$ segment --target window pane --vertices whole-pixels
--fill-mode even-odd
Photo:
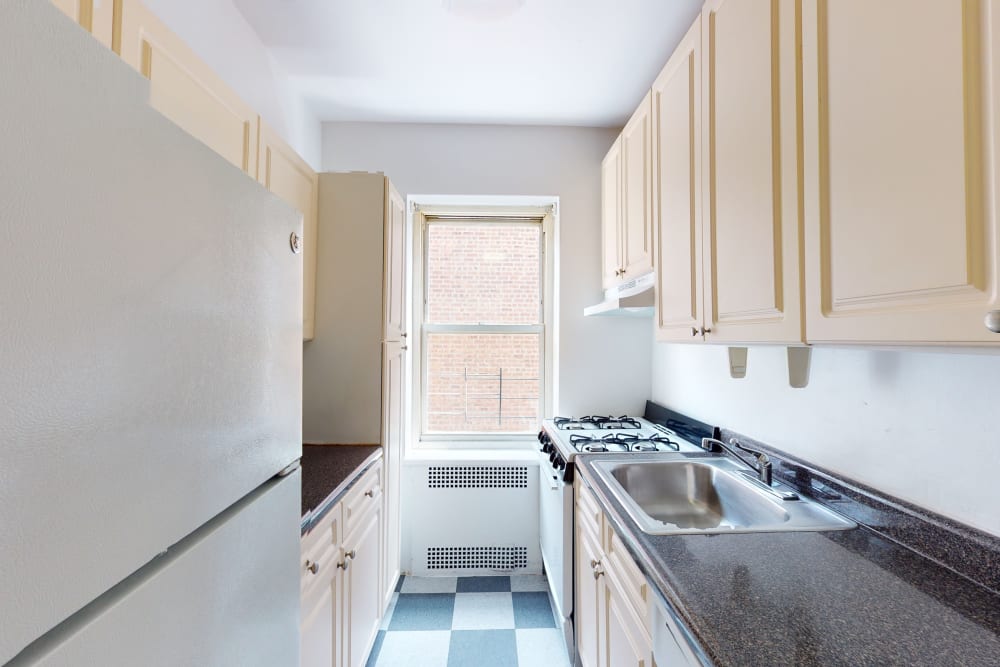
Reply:
[[[540,324],[540,224],[468,223],[430,223],[427,234],[427,296],[428,322],[447,324]]]
[[[427,386],[426,403],[428,432],[502,432],[514,433],[533,432],[539,423],[541,334],[428,334],[427,339]]]

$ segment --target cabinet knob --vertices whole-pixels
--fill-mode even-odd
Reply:
[[[408,346],[404,345],[403,345],[399,348],[404,351],[408,350]]]
[[[602,568],[599,563],[598,565],[599,566],[594,569],[594,579],[597,580],[604,574],[603,566]]]
[[[289,243],[291,250],[294,254],[298,254],[302,252],[302,239],[296,232],[292,232],[289,238]]]
[[[712,332],[712,329],[710,328],[706,328],[702,327],[701,332],[703,336]]]
[[[371,489],[367,491],[363,494],[367,497],[372,498],[374,497],[374,489]]]
[[[351,560],[355,559],[356,555],[356,550],[353,550],[353,549],[349,552],[345,553],[345,560],[347,559],[351,559]]]
[[[984,319],[985,326],[990,331],[994,333],[1000,333],[1000,310],[994,310],[987,313]]]
[[[693,338],[694,337],[698,336],[699,332],[699,329],[695,327],[694,327],[691,328]]]
[[[306,569],[315,575],[319,572],[319,567],[318,563],[307,560],[306,563]]]
[[[590,566],[591,566],[593,570],[595,568],[599,565],[600,561],[591,559],[593,560],[590,561]]]
[[[337,568],[342,569],[346,571],[348,569],[349,565],[349,561],[344,561],[337,564]]]
[[[408,334],[404,332],[400,334],[401,338],[407,338],[408,336]]]

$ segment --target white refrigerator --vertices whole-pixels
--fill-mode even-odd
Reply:
[[[149,107],[146,81],[44,0],[0,1],[0,353],[0,665],[133,666],[290,666],[298,664],[298,614],[301,423],[301,256],[293,251],[290,236],[301,233],[301,216]]]

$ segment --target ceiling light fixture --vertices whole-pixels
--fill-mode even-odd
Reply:
[[[459,17],[481,21],[502,19],[515,14],[524,4],[525,0],[444,0],[445,9]]]

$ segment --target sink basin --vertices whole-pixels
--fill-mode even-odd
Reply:
[[[598,474],[644,532],[651,534],[701,534],[747,532],[804,531],[840,530],[853,528],[857,525],[811,500],[796,497],[787,486],[776,485],[770,490],[751,476],[755,473],[726,457],[690,458],[649,457],[639,461],[634,455],[624,459],[603,459],[592,464]]]

